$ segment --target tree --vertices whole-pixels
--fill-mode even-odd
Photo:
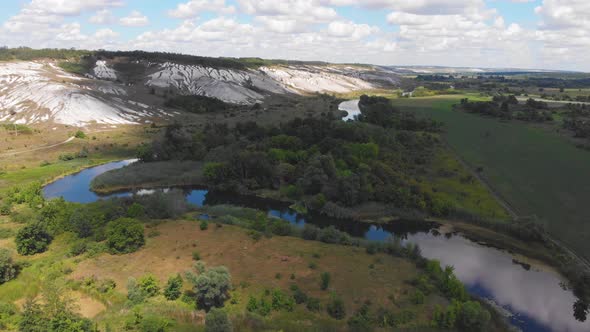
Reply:
[[[196,301],[198,306],[207,310],[213,307],[221,307],[229,297],[228,293],[231,285],[231,276],[227,268],[223,266],[217,266],[209,269],[195,278],[194,283],[194,291],[196,294]]]
[[[22,317],[19,326],[19,331],[24,332],[42,332],[46,331],[45,326],[46,322],[43,316],[43,312],[41,306],[35,300],[29,299],[25,302],[23,309]]]
[[[327,305],[326,309],[329,315],[334,318],[340,320],[344,318],[346,316],[344,304],[342,300],[338,297],[336,295],[332,295],[331,301]]]
[[[153,297],[157,295],[158,295],[160,289],[158,284],[158,280],[152,275],[146,275],[139,279],[138,284],[138,286],[141,292],[147,297]]]
[[[121,218],[108,223],[106,231],[107,241],[107,245],[111,253],[130,253],[139,249],[145,243],[143,226],[138,220],[127,218]]]
[[[129,277],[127,283],[127,297],[129,302],[133,305],[139,304],[143,302],[144,301],[146,296],[145,295],[139,287],[135,278],[131,277]]]
[[[230,332],[234,330],[227,314],[224,310],[216,308],[212,308],[207,314],[205,318],[205,332]]]
[[[484,330],[491,318],[490,313],[486,309],[482,308],[479,302],[475,301],[468,301],[463,303],[462,304],[457,323],[458,327],[464,331],[480,331]]]
[[[183,280],[179,273],[177,275],[169,278],[166,286],[164,290],[164,296],[169,300],[175,300],[179,298],[181,294],[183,284]]]
[[[18,272],[17,265],[13,262],[10,251],[4,248],[0,248],[0,284],[4,283],[15,278]]]
[[[52,237],[48,234],[44,226],[40,223],[34,223],[26,226],[19,230],[16,236],[15,240],[17,248],[17,252],[22,255],[32,255],[38,253],[44,252],[52,241]]]

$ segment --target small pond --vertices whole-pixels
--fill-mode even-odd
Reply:
[[[386,225],[372,225],[365,223],[334,219],[316,215],[301,215],[290,209],[287,204],[253,197],[246,197],[213,192],[201,189],[183,188],[187,201],[198,206],[228,203],[265,210],[270,214],[301,226],[307,222],[323,227],[331,225],[354,236],[376,241],[386,241],[394,235],[419,245],[425,257],[440,260],[442,264],[454,266],[456,275],[467,287],[469,292],[487,300],[502,308],[508,314],[513,325],[524,331],[552,331],[567,332],[590,331],[590,320],[583,323],[574,319],[572,308],[575,298],[571,292],[562,289],[560,276],[550,271],[519,263],[507,252],[475,243],[459,234],[441,234],[437,224],[404,220]],[[60,179],[46,186],[43,191],[45,198],[64,197],[67,201],[85,203],[112,197],[131,196],[135,194],[149,194],[161,189],[122,192],[101,197],[88,189],[93,178],[104,172],[125,166],[135,161],[127,160],[94,167]],[[201,218],[210,218],[204,214]]]
[[[340,103],[338,109],[341,111],[345,111],[348,113],[347,116],[343,117],[342,120],[347,121],[356,119],[356,116],[360,115],[361,113],[359,106],[359,99],[355,99],[357,100],[351,100]]]

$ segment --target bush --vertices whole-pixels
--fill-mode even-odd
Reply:
[[[228,293],[231,286],[231,276],[227,268],[222,266],[209,269],[195,278],[194,283],[194,291],[196,294],[196,301],[198,306],[207,310],[213,307],[221,307],[229,297]]]
[[[207,230],[208,228],[208,222],[206,220],[202,220],[200,223],[200,230]]]
[[[323,272],[321,275],[321,280],[320,287],[321,285],[321,290],[327,290],[329,286],[331,279],[331,277],[329,273],[327,272]]]
[[[0,284],[7,282],[15,278],[18,272],[18,267],[13,261],[9,250],[4,248],[0,248]]]
[[[81,139],[85,139],[87,136],[83,131],[79,130],[75,133],[74,137],[75,136],[77,138]]]
[[[280,311],[282,310],[290,312],[294,310],[295,305],[295,301],[293,297],[289,296],[284,293],[279,289],[273,290],[271,295],[272,297],[272,309],[276,311]]]
[[[87,250],[87,242],[83,240],[79,240],[75,242],[74,242],[70,248],[69,255],[73,257],[78,256],[85,253]]]
[[[48,247],[52,240],[52,238],[47,232],[45,228],[42,224],[38,223],[34,223],[26,226],[20,229],[17,234],[15,240],[17,248],[17,252],[22,255],[31,255],[42,252],[46,251]]]
[[[230,332],[233,330],[232,325],[230,321],[226,312],[221,309],[214,308],[208,312],[205,318],[205,332]]]
[[[4,202],[0,204],[0,215],[3,216],[7,216],[11,214],[12,207],[11,204],[7,202]]]
[[[330,302],[328,304],[326,308],[327,311],[330,316],[336,319],[340,320],[344,318],[346,316],[344,304],[342,300],[338,297],[335,295],[333,295]]]
[[[201,259],[199,251],[196,251],[196,250],[192,252],[192,259],[196,261],[199,261]]]
[[[127,218],[120,218],[109,223],[106,230],[107,242],[106,241],[108,247],[111,252],[116,254],[129,253],[136,251],[145,243],[143,226],[138,220]]]
[[[358,332],[373,331],[372,325],[372,321],[371,317],[369,313],[369,308],[367,304],[364,304],[355,314],[355,315],[350,318],[347,323],[351,331],[360,331]]]
[[[306,308],[310,311],[315,312],[319,312],[321,309],[320,301],[318,298],[308,297],[306,301]]]
[[[145,211],[144,207],[140,204],[136,202],[132,203],[127,210],[127,217],[132,218],[143,218],[145,215]]]
[[[96,287],[96,290],[101,293],[107,293],[110,291],[115,289],[116,287],[116,283],[114,280],[110,279],[103,279],[105,280],[101,280]]]
[[[158,295],[160,289],[158,284],[158,280],[152,275],[146,275],[139,279],[138,284],[137,284],[141,292],[147,297],[153,297],[157,295]]]
[[[280,219],[278,220],[273,220],[270,224],[270,231],[274,234],[280,236],[287,236],[291,235],[292,231],[292,229],[291,224],[287,221]]]
[[[419,290],[416,290],[413,295],[412,298],[412,302],[415,304],[423,304],[425,300],[425,296],[423,292]]]
[[[318,227],[310,224],[305,224],[303,229],[302,234],[303,239],[308,240],[316,240],[318,237],[320,230]]]
[[[142,303],[145,299],[146,297],[137,284],[137,282],[135,278],[130,277],[129,279],[128,277],[127,288],[127,292],[128,290],[127,296],[128,300],[131,305],[136,305]]]
[[[295,301],[296,304],[300,304],[304,303],[308,301],[308,297],[306,293],[301,290],[300,288],[295,285],[294,290],[293,297]]]
[[[164,295],[166,299],[171,300],[175,300],[179,298],[180,297],[183,284],[183,280],[179,273],[175,277],[170,277],[164,290]]]

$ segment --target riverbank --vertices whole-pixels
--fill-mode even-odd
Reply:
[[[162,161],[164,162],[137,163],[101,174],[91,182],[92,191],[104,195],[128,191],[136,191],[142,189],[152,189],[178,187],[190,189],[191,187],[208,188],[202,176],[202,162],[194,162]],[[453,231],[459,231],[472,241],[520,255],[525,256],[555,267],[559,266],[552,248],[548,247],[542,243],[534,242],[524,242],[507,234],[493,230],[488,227],[478,225],[464,221],[439,218],[426,218],[426,220],[435,222],[452,227]],[[379,215],[373,215],[370,219],[365,216],[354,219],[360,222],[375,224],[382,224],[393,223],[404,216],[384,213],[388,209],[383,208],[383,212]],[[262,191],[240,193],[242,195],[251,196],[283,202],[289,205],[299,203],[295,200],[287,199],[277,191],[261,190]],[[357,215],[362,216],[364,209],[350,209]],[[378,210],[373,206],[371,210]]]

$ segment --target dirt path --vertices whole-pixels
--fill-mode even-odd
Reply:
[[[76,138],[74,137],[73,136],[62,142],[44,146],[29,149],[25,150],[15,151],[7,153],[0,154],[0,157],[11,156],[37,151],[44,150],[56,147],[70,142]]]

